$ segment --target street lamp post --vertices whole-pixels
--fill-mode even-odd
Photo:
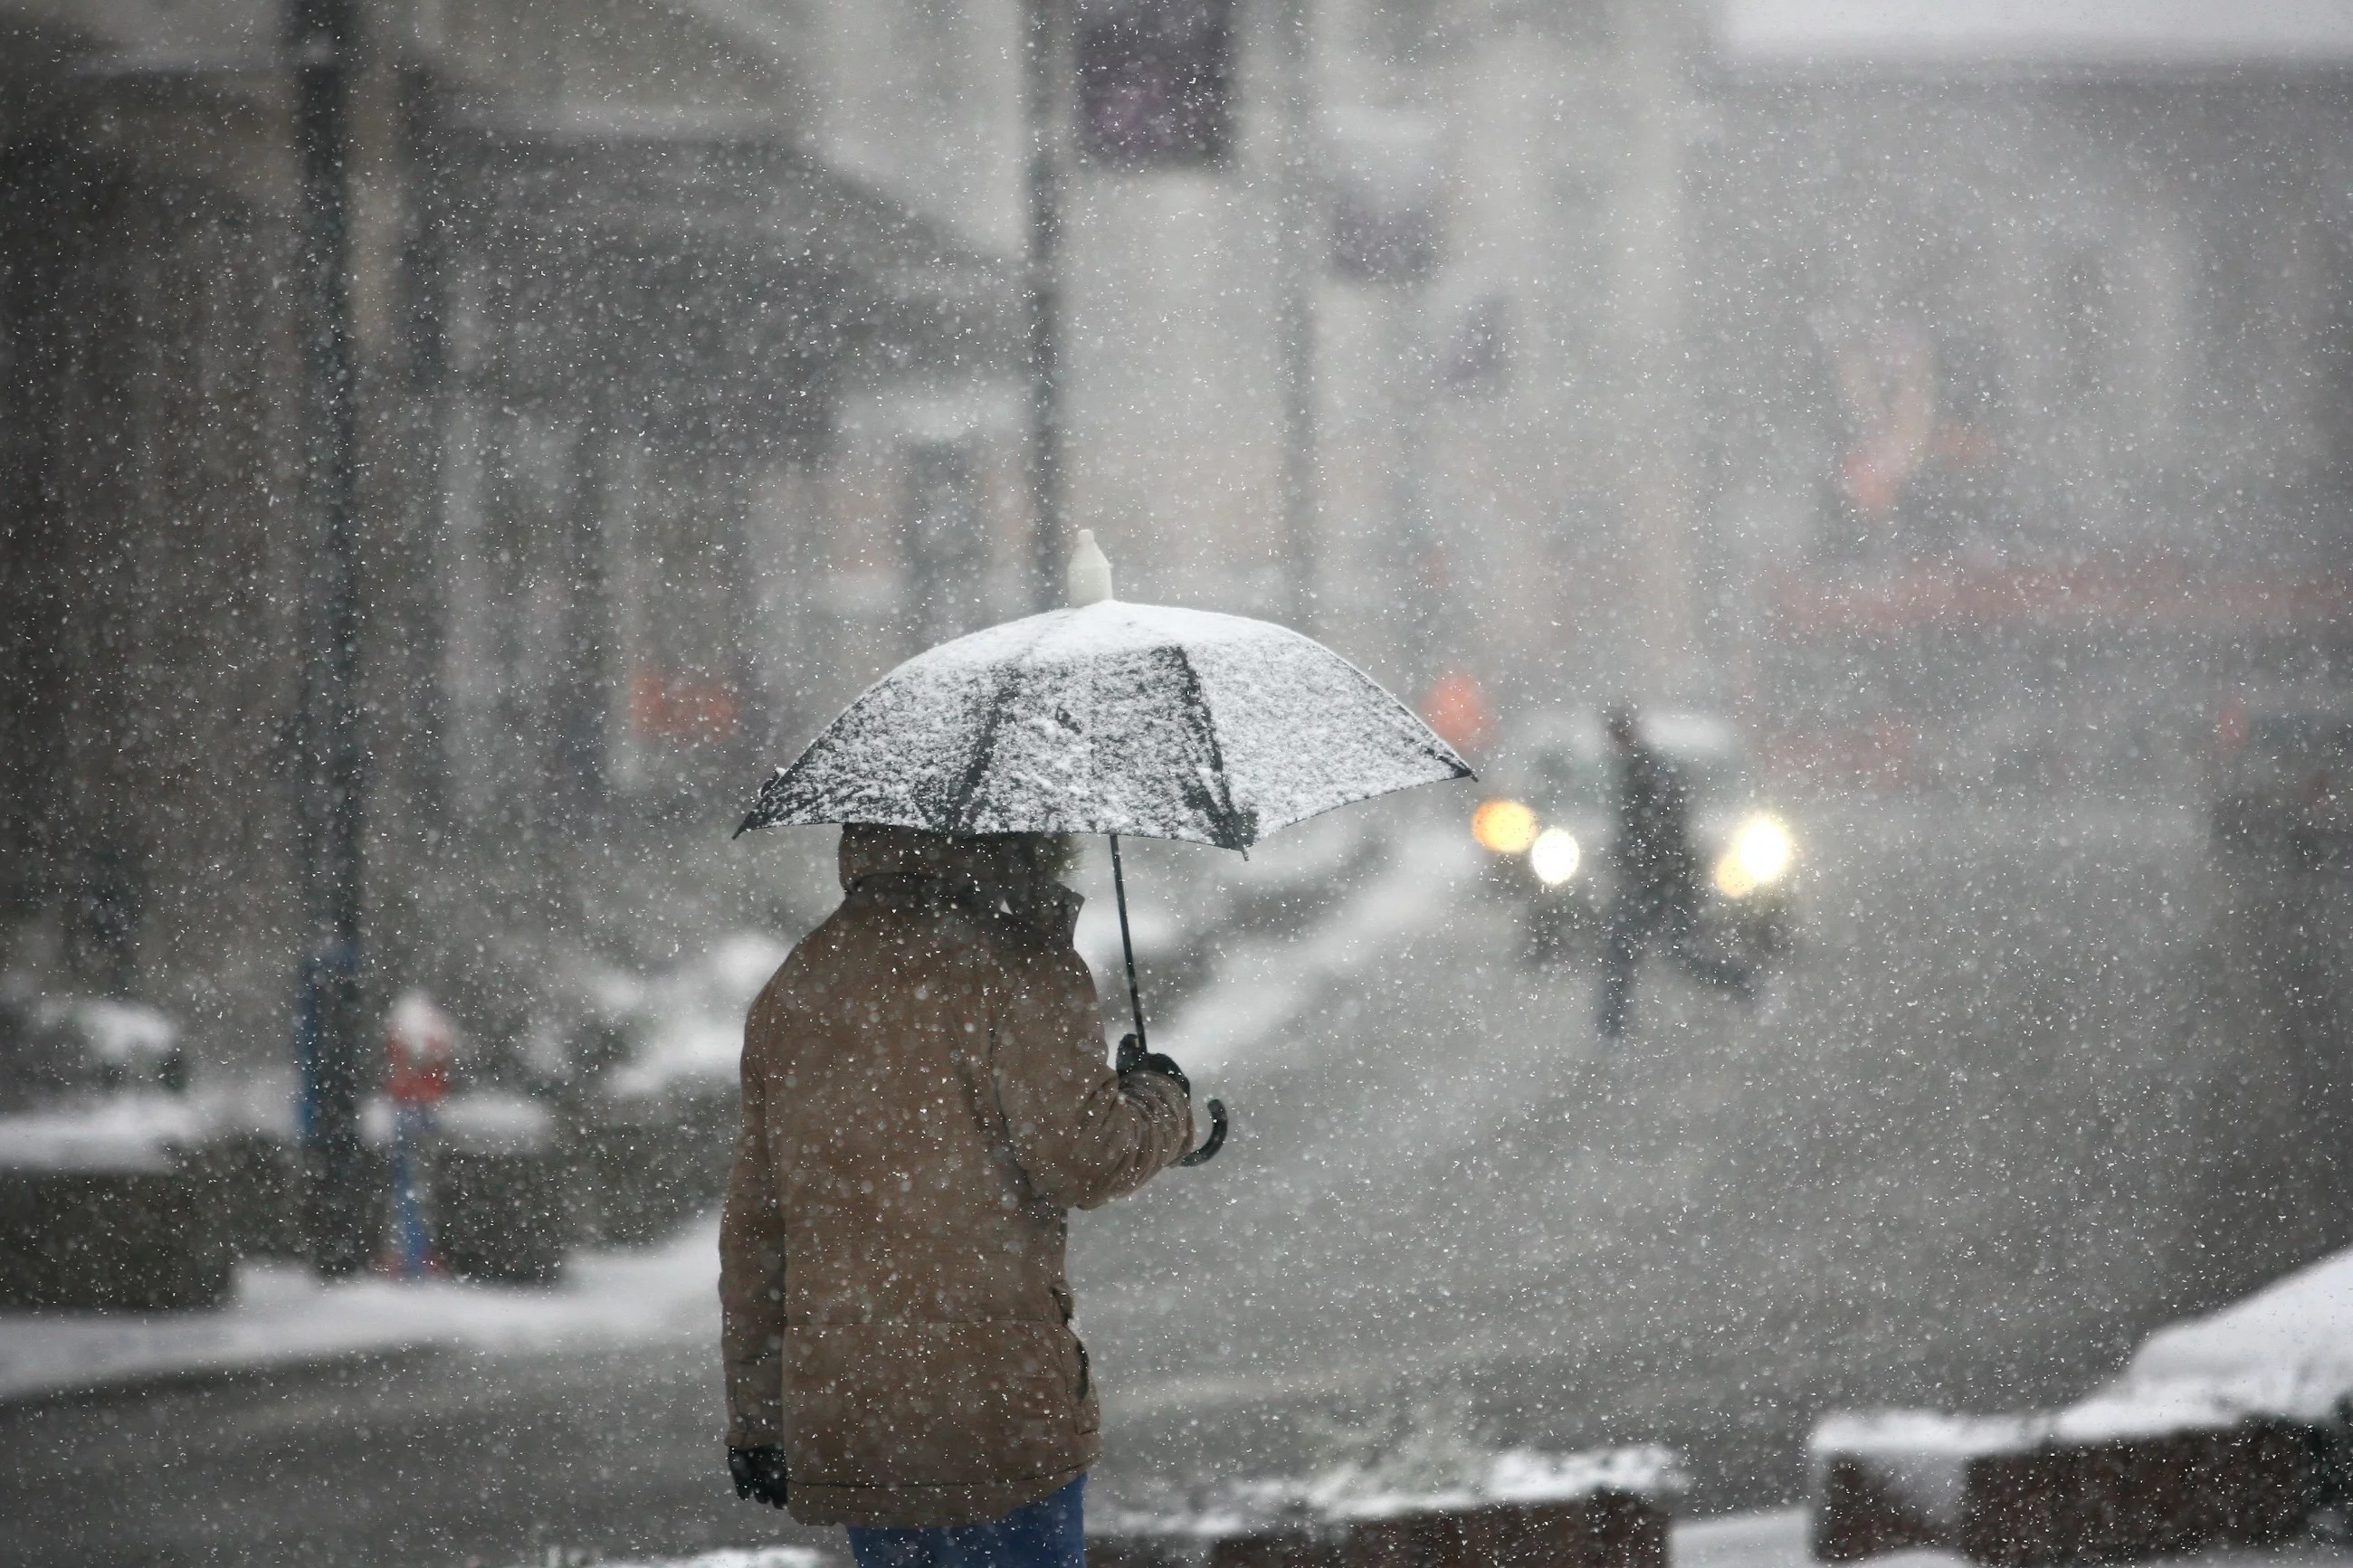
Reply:
[[[1314,248],[1318,242],[1310,149],[1311,110],[1308,0],[1272,0],[1276,32],[1277,90],[1279,95],[1277,314],[1282,428],[1282,513],[1287,610],[1294,626],[1312,632],[1316,622],[1320,532],[1316,482],[1314,281],[1318,272]]]
[[[1027,355],[1029,426],[1027,461],[1032,515],[1031,593],[1039,609],[1061,604],[1060,582],[1066,551],[1063,523],[1065,435],[1060,391],[1060,301],[1059,280],[1062,196],[1060,130],[1068,33],[1065,24],[1067,0],[1025,0],[1025,104],[1029,150],[1029,241],[1025,283],[1029,313]]]
[[[355,484],[356,425],[349,282],[349,166],[352,79],[359,35],[355,0],[289,0],[286,37],[292,67],[301,197],[298,212],[304,405],[302,493],[316,541],[304,616],[306,650],[299,722],[303,798],[297,838],[308,924],[297,1011],[304,1150],[310,1181],[310,1230],[316,1268],[332,1276],[364,1268],[372,1249],[375,1195],[359,1128],[362,1098],[374,1078],[359,991],[364,762],[359,726],[359,581]]]

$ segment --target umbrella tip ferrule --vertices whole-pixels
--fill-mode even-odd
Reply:
[[[1067,599],[1071,607],[1080,607],[1113,598],[1111,565],[1090,528],[1078,530],[1067,571]]]

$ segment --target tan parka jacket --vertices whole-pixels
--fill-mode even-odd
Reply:
[[[1175,1079],[1140,1072],[1122,1080],[1106,1063],[1094,984],[1069,940],[1075,899],[1008,913],[997,842],[853,826],[842,837],[843,905],[797,947],[750,1009],[742,1065],[743,1121],[724,1208],[721,1283],[731,1446],[784,1448],[793,1516],[805,1522],[912,1527],[985,1522],[1052,1493],[1084,1471],[1099,1452],[1099,1408],[1065,1274],[1066,1211],[1093,1207],[1139,1186],[1190,1146],[1191,1108]]]

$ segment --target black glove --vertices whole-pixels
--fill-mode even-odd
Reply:
[[[737,1497],[783,1509],[787,1505],[787,1478],[783,1449],[776,1447],[729,1447],[727,1462]]]
[[[1188,1098],[1190,1094],[1189,1079],[1175,1061],[1165,1054],[1145,1050],[1137,1036],[1132,1033],[1121,1039],[1116,1058],[1118,1073],[1123,1077],[1134,1072],[1152,1072],[1173,1079]]]

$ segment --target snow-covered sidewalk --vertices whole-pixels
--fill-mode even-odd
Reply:
[[[602,1558],[578,1560],[594,1563],[596,1568],[825,1568],[835,1563],[847,1563],[849,1558],[846,1549],[834,1557],[809,1547],[778,1545],[760,1547],[719,1549],[679,1559]],[[558,1553],[537,1562],[517,1564],[515,1568],[547,1568],[548,1563],[571,1562]]]
[[[1808,1515],[1802,1508],[1732,1515],[1679,1523],[1672,1531],[1669,1553],[1670,1568],[1819,1568],[1808,1547]],[[833,1558],[807,1547],[776,1547],[725,1550],[673,1559],[604,1562],[600,1568],[820,1568]],[[2314,1542],[2275,1549],[2231,1551],[2174,1560],[2205,1568],[2341,1568],[2353,1562],[2353,1551]],[[1948,1551],[1919,1550],[1877,1559],[1873,1568],[1975,1568],[1967,1559]],[[846,1551],[837,1560],[847,1562]]]
[[[1670,1568],[1820,1568],[1809,1547],[1809,1513],[1802,1508],[1746,1513],[1678,1523],[1672,1531]],[[2276,1548],[2235,1548],[2155,1561],[2199,1564],[2202,1568],[2341,1568],[2353,1563],[2353,1549],[2316,1542],[2301,1542]],[[1954,1551],[1919,1549],[1874,1557],[1872,1568],[1978,1568],[1969,1559]]]
[[[0,1401],[185,1375],[288,1366],[432,1346],[495,1351],[556,1350],[584,1345],[716,1337],[717,1220],[709,1218],[650,1249],[579,1253],[568,1260],[565,1280],[550,1289],[531,1289],[439,1280],[403,1282],[371,1276],[325,1284],[299,1264],[243,1264],[232,1304],[213,1311],[132,1313],[0,1312]]]

